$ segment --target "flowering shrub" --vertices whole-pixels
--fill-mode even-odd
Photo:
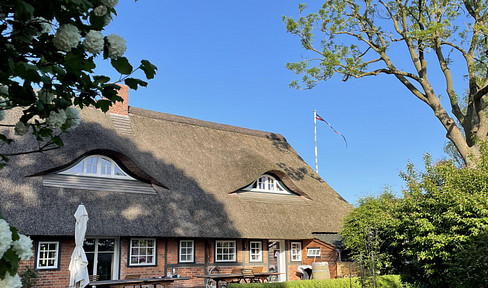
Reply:
[[[33,256],[32,249],[32,242],[29,237],[18,233],[16,229],[8,224],[0,215],[0,287],[18,288],[22,287],[21,279],[17,273],[19,265],[21,259],[27,260]]]
[[[142,60],[137,67],[133,67],[124,55],[127,48],[125,40],[115,33],[104,37],[103,30],[112,20],[118,0],[92,0],[76,1],[54,0],[45,1],[1,0],[0,8],[0,122],[5,118],[5,111],[18,107],[23,111],[16,125],[3,125],[11,128],[15,133],[8,131],[0,132],[0,147],[5,143],[9,144],[15,140],[9,135],[16,134],[15,138],[31,133],[39,142],[39,149],[34,151],[21,151],[7,154],[0,149],[0,168],[6,165],[9,156],[30,152],[55,149],[63,145],[61,136],[80,123],[79,112],[73,106],[80,108],[91,105],[106,112],[112,103],[123,100],[117,95],[118,83],[124,83],[132,89],[148,85],[145,81],[131,76],[135,70],[142,70],[147,79],[152,79],[155,75],[157,68],[147,60]],[[111,62],[113,68],[122,75],[114,81],[104,75],[92,75],[96,65],[95,61],[97,57]]]

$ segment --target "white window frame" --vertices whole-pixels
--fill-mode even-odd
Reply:
[[[274,177],[268,174],[264,174],[254,181],[252,184],[242,190],[256,192],[259,192],[274,193],[278,194],[295,195],[289,191]]]
[[[60,245],[59,241],[39,241],[37,244],[37,250],[36,269],[42,270],[40,269],[58,269],[59,267],[59,262],[58,262],[60,250]],[[41,244],[46,244],[50,245],[51,244],[55,244],[55,250],[48,250],[43,252],[55,252],[55,257],[53,258],[49,257],[45,257],[41,258],[41,254],[42,252],[40,248]],[[41,266],[41,261],[47,261],[50,260],[54,260],[54,264],[50,266]]]
[[[152,266],[156,265],[157,250],[156,243],[156,239],[154,238],[130,238],[129,241],[130,241],[129,246],[129,266]],[[134,263],[132,261],[132,257],[133,257],[132,253],[133,245],[133,241],[153,241],[153,246],[151,247],[147,246],[143,247],[139,245],[137,248],[141,248],[145,249],[152,248],[154,253],[150,254],[146,254],[134,255],[137,256],[152,256],[152,262]]]
[[[58,174],[73,175],[84,176],[104,178],[110,178],[132,180],[136,180],[123,171],[117,164],[114,160],[106,156],[100,155],[91,155],[84,158],[78,162],[76,164],[61,172]],[[104,160],[110,163],[110,174],[102,174],[102,166],[103,160]],[[87,172],[87,166],[93,166],[89,163],[92,159],[96,159],[96,173]],[[73,167],[74,168],[80,165],[81,164],[83,168],[81,172],[77,172],[71,171]],[[119,171],[123,173],[123,175],[119,175],[115,174],[115,171]]]
[[[215,262],[236,262],[237,260],[237,242],[234,240],[216,240],[215,243]],[[220,242],[221,243],[232,243],[232,247],[226,247],[222,246],[221,248],[218,247]],[[219,256],[225,256],[223,255],[232,256],[231,259],[224,260],[222,259],[218,260]],[[222,251],[219,255],[219,249],[222,249]],[[223,252],[227,249],[230,252]],[[233,250],[233,253],[231,253],[230,250]]]
[[[179,254],[178,259],[179,263],[194,263],[195,261],[195,244],[194,240],[180,240],[179,245]],[[188,246],[184,247],[182,245],[182,243],[191,243],[191,249],[190,253],[183,253],[183,248],[188,249],[189,248]],[[184,260],[182,258],[183,255],[187,256],[191,256],[191,258],[189,261],[188,259]]]
[[[302,261],[302,243],[298,241],[292,241],[290,244],[290,255],[291,261],[296,262]]]
[[[260,262],[264,261],[262,259],[263,250],[262,252],[262,241],[250,241],[249,244],[249,261],[252,262]],[[254,250],[258,250],[256,252],[252,251]],[[255,256],[255,259],[253,259],[253,256]],[[258,245],[254,247],[253,246],[253,245]]]
[[[307,257],[315,257],[313,258],[321,257],[321,251],[320,247],[310,247],[312,248],[307,248]]]

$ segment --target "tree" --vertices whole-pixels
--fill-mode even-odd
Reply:
[[[5,166],[9,156],[25,153],[44,151],[58,148],[64,144],[60,136],[80,123],[78,109],[91,105],[106,112],[112,103],[123,100],[117,95],[118,83],[124,83],[133,89],[148,85],[145,81],[129,76],[138,70],[143,70],[147,79],[153,78],[157,68],[147,60],[142,60],[139,66],[135,69],[123,55],[126,49],[125,40],[116,34],[105,36],[101,33],[116,13],[115,6],[119,0],[52,0],[48,1],[34,0],[2,0],[0,4],[0,66],[0,121],[5,117],[5,113],[14,108],[22,110],[22,115],[13,129],[17,135],[33,134],[39,143],[39,149],[32,151],[20,151],[10,154],[0,153],[0,166]],[[93,75],[97,59],[110,60],[114,69],[121,74],[121,78],[115,81],[104,75]],[[13,140],[8,133],[0,134],[1,146],[10,144]]]
[[[392,1],[374,0],[327,0],[317,13],[302,15],[306,8],[305,4],[299,5],[300,16],[297,20],[290,17],[283,17],[288,32],[300,37],[302,46],[313,55],[300,62],[287,64],[287,68],[304,75],[301,82],[293,81],[290,86],[311,89],[320,82],[328,80],[335,74],[340,74],[345,82],[350,79],[384,74],[391,75],[407,88],[414,96],[429,106],[446,131],[446,136],[455,146],[465,163],[475,166],[480,156],[480,141],[488,138],[488,119],[486,115],[488,84],[488,1],[466,0],[441,1],[435,0],[396,0]],[[433,71],[440,68],[450,105],[450,113],[440,101],[440,91],[436,91],[428,76]],[[409,70],[402,59],[395,59],[395,53],[408,56],[413,68]],[[462,81],[455,83],[456,75],[467,77],[467,86]],[[320,33],[320,44],[314,43],[314,33]],[[466,91],[464,105],[458,91]],[[461,63],[453,69],[455,63]]]
[[[472,259],[471,265],[481,272],[486,265],[477,265],[475,259],[484,261],[485,255],[471,255],[470,246],[480,251],[486,251],[486,238],[484,243],[479,241],[488,233],[488,145],[483,141],[480,145],[480,158],[475,168],[469,167],[457,168],[453,161],[442,161],[434,164],[427,154],[425,158],[425,171],[418,171],[411,163],[401,175],[406,184],[402,197],[392,202],[384,195],[361,202],[344,224],[345,244],[352,249],[363,249],[354,239],[364,238],[364,222],[372,227],[376,226],[381,233],[379,238],[385,243],[379,246],[378,254],[389,260],[394,272],[402,274],[405,280],[427,287],[459,287],[452,283],[474,283],[483,279],[466,278],[461,268]],[[352,217],[356,221],[349,221]]]
[[[11,109],[19,109],[23,112],[16,126],[0,125],[10,127],[18,137],[31,133],[39,143],[39,149],[8,154],[0,152],[0,168],[6,165],[9,156],[27,153],[40,152],[58,148],[64,145],[61,136],[80,123],[79,111],[73,107],[83,108],[91,105],[106,112],[112,103],[124,100],[116,94],[121,81],[134,90],[141,86],[147,86],[147,82],[137,78],[130,77],[135,71],[142,70],[148,80],[155,76],[157,68],[147,60],[142,60],[139,66],[135,69],[123,55],[126,49],[125,40],[114,33],[104,37],[102,31],[116,13],[115,7],[119,0],[1,0],[0,8],[0,122]],[[32,241],[28,237],[18,233],[15,227],[11,227],[0,215],[0,287],[22,287],[21,278],[16,274],[21,259],[31,258]],[[93,75],[96,59],[99,55],[105,60],[110,60],[113,67],[122,76],[114,82],[106,75]],[[12,143],[10,131],[0,134],[0,147]]]

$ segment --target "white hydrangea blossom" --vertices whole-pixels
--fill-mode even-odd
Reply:
[[[80,124],[81,120],[78,109],[71,107],[70,107],[65,110],[67,118],[66,122],[65,122],[68,129],[71,129],[76,127]]]
[[[17,255],[22,259],[26,260],[30,259],[33,255],[32,250],[32,240],[28,236],[21,234],[19,234],[19,239],[13,242],[12,246]]]
[[[120,36],[115,34],[111,34],[111,35],[106,36],[106,38],[108,42],[108,55],[111,59],[115,59],[122,56],[125,52],[127,48],[125,44],[127,42]]]
[[[56,96],[52,93],[50,93],[44,89],[42,89],[38,92],[38,96],[41,101],[47,104],[51,104],[55,97]]]
[[[87,34],[83,42],[83,44],[87,51],[93,54],[97,54],[101,52],[103,50],[104,44],[103,34],[100,31],[92,30],[87,33]]]
[[[104,26],[106,26],[112,21],[112,17],[111,13],[107,13],[104,17]]]
[[[55,47],[61,50],[68,52],[73,48],[77,46],[80,41],[81,36],[78,30],[74,25],[70,24],[65,24],[60,26],[55,35],[53,41]]]
[[[17,273],[13,276],[9,275],[11,274],[7,272],[5,275],[4,279],[1,279],[0,277],[0,287],[17,288],[22,288],[22,282],[20,277]]]
[[[97,16],[104,16],[107,12],[107,7],[103,5],[100,5],[94,9],[94,14]]]
[[[44,18],[42,17],[37,17],[33,19],[33,22],[35,22],[39,23],[42,29],[43,30],[39,31],[39,35],[40,35],[51,32],[52,30],[52,26],[50,22]]]
[[[15,134],[20,136],[25,135],[28,131],[29,133],[29,126],[25,124],[24,123],[19,121],[15,126],[14,130]]]
[[[110,8],[111,8],[115,7],[118,3],[118,0],[101,0],[100,2],[106,6]]]
[[[59,128],[66,122],[67,118],[66,113],[64,110],[60,110],[59,112],[51,111],[49,116],[46,119],[46,123],[49,127],[54,128]]]
[[[9,249],[12,243],[12,233],[10,229],[10,225],[3,219],[0,219],[0,258],[2,258],[4,253]],[[0,284],[0,287],[9,287],[7,286],[1,286]]]
[[[8,91],[8,86],[6,85],[0,85],[0,95],[4,95],[5,96],[9,94]]]

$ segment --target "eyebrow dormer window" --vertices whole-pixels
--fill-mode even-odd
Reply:
[[[267,174],[265,174],[252,183],[251,185],[244,189],[245,191],[262,192],[274,193],[285,194],[293,194],[285,188],[283,184],[278,180],[272,176]]]
[[[131,180],[135,180],[126,173],[111,159],[105,156],[99,155],[93,155],[83,159],[79,162],[67,170],[60,172],[59,174],[75,175],[86,176],[98,177],[113,178],[118,178]]]

